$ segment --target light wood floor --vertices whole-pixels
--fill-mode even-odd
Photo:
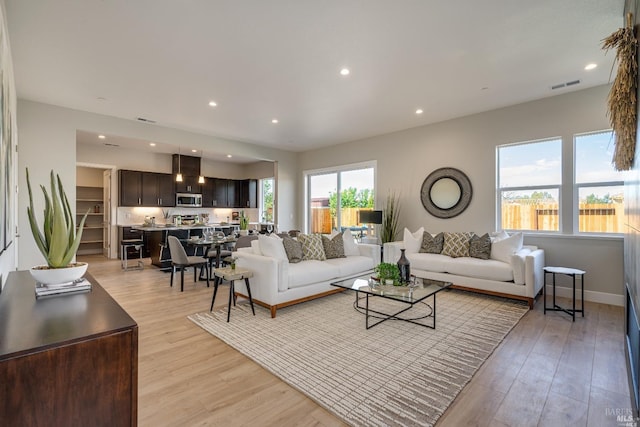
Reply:
[[[305,396],[224,343],[190,322],[185,316],[209,309],[212,292],[204,282],[193,284],[193,273],[186,274],[185,292],[179,292],[179,281],[169,288],[169,275],[147,265],[143,271],[121,271],[119,262],[96,256],[78,257],[90,263],[89,271],[139,324],[139,425],[144,426],[191,426],[202,425],[225,426],[343,426],[340,420]],[[567,315],[552,312],[544,316],[540,300],[533,311],[528,312],[481,368],[438,422],[437,426],[617,426],[615,412],[630,409],[630,401],[623,343],[623,311],[621,307],[590,303],[586,304],[586,316],[573,323]],[[226,285],[216,299],[216,307],[225,307],[228,296]]]

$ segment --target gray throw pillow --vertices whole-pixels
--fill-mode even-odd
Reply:
[[[475,234],[471,237],[469,244],[469,253],[471,257],[482,259],[489,259],[491,252],[491,240],[489,234],[485,233],[484,235],[480,237]]]
[[[435,236],[432,236],[430,232],[424,231],[423,236],[422,243],[419,252],[422,253],[428,253],[441,254],[444,244],[444,233],[439,233]]]
[[[322,241],[324,249],[325,254],[327,259],[340,258],[345,258],[344,246],[344,242],[342,234],[337,234],[331,239],[327,238],[326,236],[322,236]]]
[[[283,245],[288,259],[290,263],[298,263],[302,261],[303,257],[303,253],[302,244],[288,235],[283,236]]]

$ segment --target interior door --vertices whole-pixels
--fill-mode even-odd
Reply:
[[[110,257],[111,239],[111,216],[112,212],[111,197],[111,179],[112,171],[108,169],[103,171],[103,199],[104,205],[103,224],[103,255],[108,258]]]

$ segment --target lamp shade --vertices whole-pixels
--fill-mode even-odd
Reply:
[[[359,223],[366,224],[382,224],[382,210],[359,210],[358,213],[359,219]]]

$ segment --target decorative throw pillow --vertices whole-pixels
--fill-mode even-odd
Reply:
[[[350,230],[346,229],[342,234],[344,251],[345,256],[356,256],[360,255],[359,249],[357,244]]]
[[[412,234],[407,228],[404,229],[403,244],[404,242],[405,253],[417,253],[420,249],[424,232],[424,228],[422,227]]]
[[[429,232],[425,231],[423,234],[422,244],[419,250],[420,253],[428,253],[439,254],[442,252],[444,243],[444,233],[439,233],[433,237]]]
[[[473,233],[469,232],[458,232],[454,233],[444,232],[444,244],[442,254],[455,258],[458,257],[469,257],[469,242],[471,237]]]
[[[321,235],[319,234],[300,234],[297,239],[302,243],[303,255],[303,260],[319,260],[321,261],[326,260],[326,256],[324,252]]]
[[[299,263],[303,258],[303,253],[302,244],[298,241],[287,235],[283,237],[283,245],[288,259],[290,263]]]
[[[258,237],[259,245],[263,256],[275,258],[281,260],[288,260],[282,241],[282,239],[274,234],[270,235],[264,235],[260,234]]]
[[[331,238],[324,236],[321,237],[324,251],[326,259],[345,258],[344,243],[342,234],[338,234]]]
[[[507,238],[492,243],[491,247],[491,251],[490,258],[501,261],[507,263],[511,263],[511,256],[516,252],[522,249],[523,243],[523,234],[520,232],[513,234]]]
[[[475,234],[474,233],[469,242],[469,253],[471,257],[482,259],[489,259],[491,252],[491,239],[488,233],[486,233],[481,237]]]
[[[491,233],[490,236],[492,243],[497,241],[505,239],[509,237],[509,235],[506,231],[502,230],[500,231]]]

